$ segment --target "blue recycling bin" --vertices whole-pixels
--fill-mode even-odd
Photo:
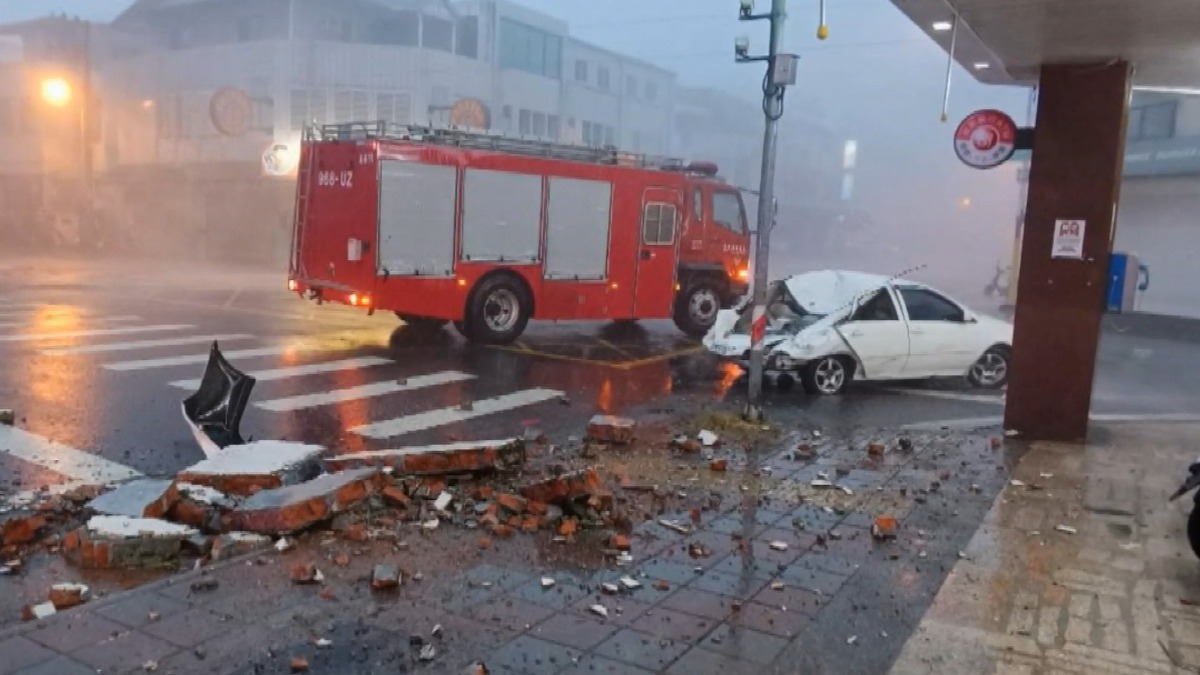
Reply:
[[[1134,311],[1137,293],[1147,290],[1149,286],[1149,268],[1140,262],[1135,254],[1115,252],[1111,254],[1106,299],[1106,311],[1110,313],[1125,313]]]

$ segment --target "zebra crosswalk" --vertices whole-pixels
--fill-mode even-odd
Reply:
[[[97,367],[114,378],[141,377],[161,378],[161,386],[193,392],[200,386],[199,372],[210,356],[204,345],[236,343],[221,352],[229,361],[262,384],[274,383],[285,392],[258,387],[252,407],[268,415],[280,415],[400,396],[406,415],[391,415],[381,411],[378,420],[355,415],[348,432],[366,439],[391,442],[410,434],[544,404],[565,396],[561,391],[545,388],[523,388],[512,382],[510,391],[487,384],[489,398],[450,405],[462,392],[443,388],[480,380],[476,374],[450,369],[411,374],[411,364],[403,364],[407,377],[397,377],[401,366],[391,357],[350,352],[341,340],[316,340],[308,337],[205,330],[199,323],[152,323],[135,316],[97,314],[66,306],[0,302],[0,347],[29,348],[42,359],[89,359],[88,367]],[[394,405],[356,407],[366,412],[395,410]],[[43,319],[48,311],[70,318],[69,322]],[[343,375],[353,373],[352,383]]]

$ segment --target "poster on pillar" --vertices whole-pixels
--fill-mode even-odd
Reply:
[[[1052,259],[1064,259],[1083,260],[1084,235],[1087,221],[1079,220],[1057,219],[1055,225],[1051,255]]]

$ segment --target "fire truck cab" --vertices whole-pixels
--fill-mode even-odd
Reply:
[[[514,139],[466,132],[390,125],[381,122],[329,125],[306,131],[301,151],[288,288],[310,299],[394,312],[415,328],[439,328],[450,321],[470,341],[499,345],[517,340],[530,320],[634,320],[672,317],[681,330],[698,338],[712,325],[719,309],[729,306],[747,290],[749,233],[740,191],[717,178],[717,167],[593,148]]]

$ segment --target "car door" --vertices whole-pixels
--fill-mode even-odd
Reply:
[[[980,355],[975,348],[971,333],[972,324],[968,322],[966,309],[932,289],[918,286],[903,286],[898,289],[909,325],[909,357],[905,372],[907,377],[918,378],[962,375]]]
[[[642,221],[635,289],[635,302],[634,315],[638,318],[665,318],[670,316],[675,293],[674,287],[677,266],[676,261],[680,215],[683,210],[683,196],[677,189],[662,187],[648,187],[644,192],[643,198]]]
[[[897,308],[893,291],[886,287],[880,289],[859,306],[847,321],[839,325],[837,329],[854,353],[861,365],[860,379],[892,379],[903,377],[909,354],[909,340],[908,329]]]

